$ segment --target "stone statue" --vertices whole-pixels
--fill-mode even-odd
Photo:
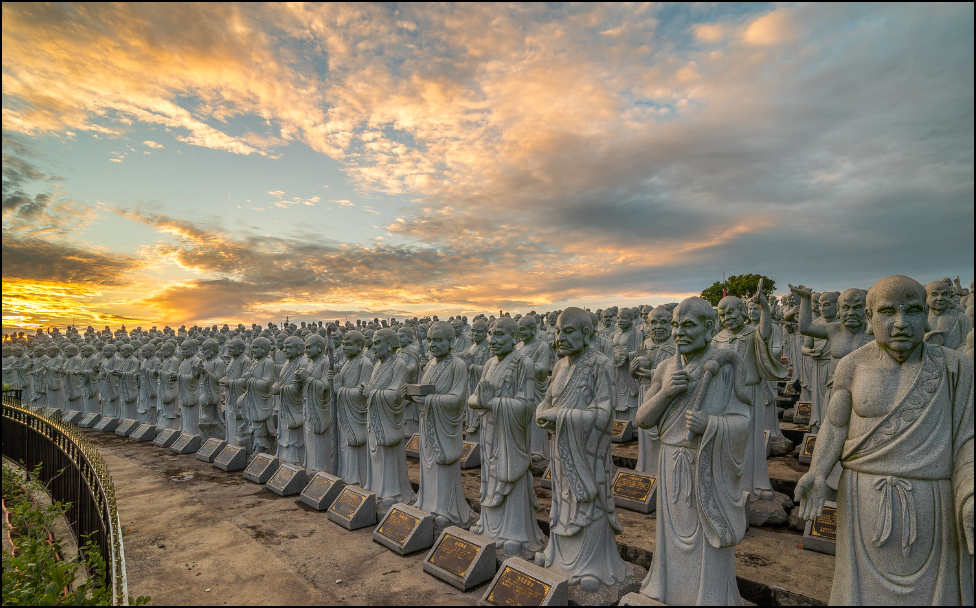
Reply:
[[[453,355],[451,349],[454,339],[454,329],[445,322],[435,322],[430,329],[430,353],[433,358],[424,371],[422,383],[434,385],[434,393],[423,397],[410,398],[418,402],[420,413],[420,485],[416,507],[435,515],[435,528],[443,528],[451,525],[468,528],[474,515],[464,496],[461,484],[460,463],[463,442],[462,429],[467,398],[467,370],[463,361]],[[401,390],[401,398],[406,398],[406,385]]]
[[[249,429],[249,423],[244,412],[238,403],[246,387],[244,376],[251,368],[251,359],[245,354],[246,346],[243,340],[239,338],[232,338],[227,343],[227,353],[230,358],[225,370],[225,376],[218,381],[224,388],[224,417],[225,439],[229,445],[245,447],[250,438]]]
[[[308,363],[299,375],[303,388],[302,396],[305,421],[304,425],[305,443],[305,467],[310,471],[315,472],[319,471],[334,475],[338,473],[338,459],[336,431],[333,425],[332,397],[330,385],[327,379],[328,360],[325,355],[327,348],[326,338],[314,333],[305,340],[305,350]]]
[[[472,326],[470,337],[472,344],[464,354],[468,372],[468,392],[472,393],[480,377],[485,364],[490,357],[491,353],[487,339],[488,326],[485,321],[477,320]],[[476,411],[470,408],[466,410],[465,433],[470,441],[478,442],[480,429],[480,417]]]
[[[44,372],[44,380],[46,384],[47,396],[47,407],[59,410],[64,410],[64,406],[65,398],[63,389],[63,374],[64,360],[58,347],[53,344],[47,348],[46,354],[48,358]]]
[[[27,390],[29,383],[29,373],[32,362],[25,348],[21,346],[12,347],[12,352],[14,359],[12,366],[12,376],[11,389]]]
[[[282,346],[282,352],[286,361],[279,371],[277,380],[272,387],[272,393],[279,398],[279,411],[277,429],[277,455],[282,463],[305,465],[305,432],[304,428],[305,418],[303,400],[303,381],[300,373],[307,365],[307,360],[304,355],[305,346],[301,338],[294,336],[287,337]]]
[[[522,556],[530,559],[543,548],[544,536],[536,521],[535,510],[538,506],[533,486],[532,457],[530,442],[531,428],[535,426],[536,384],[536,364],[526,352],[514,350],[519,334],[525,336],[523,321],[533,319],[532,337],[535,342],[534,316],[522,317],[519,324],[509,318],[498,319],[492,328],[490,342],[493,358],[488,361],[474,390],[468,399],[468,406],[484,419],[480,441],[482,456],[480,501],[481,507],[480,520],[471,530],[495,541],[497,550],[505,556]],[[548,353],[548,345],[541,341],[542,352]]]
[[[745,535],[747,524],[745,508],[748,492],[743,492],[741,481],[742,465],[751,431],[749,395],[746,390],[744,361],[733,351],[714,348],[711,343],[718,319],[709,302],[695,296],[682,301],[674,311],[675,343],[680,354],[660,363],[636,419],[642,428],[660,427],[662,464],[658,469],[657,522],[653,561],[640,593],[666,605],[742,605],[735,578],[735,547]]]
[[[97,370],[96,365],[97,361],[94,354],[96,349],[90,344],[81,345],[80,351],[82,362],[81,369],[79,375],[81,379],[82,399],[82,410],[84,414],[99,413],[100,409],[97,382]]]
[[[537,423],[554,433],[551,458],[552,500],[550,519],[550,540],[545,550],[536,555],[536,563],[541,566],[558,568],[567,573],[571,585],[580,584],[584,591],[597,591],[601,584],[610,586],[624,582],[634,569],[619,556],[615,536],[623,531],[617,516],[611,489],[613,471],[610,434],[615,409],[614,372],[611,360],[590,347],[594,332],[589,312],[570,306],[562,312],[557,321],[557,349],[562,358],[555,364],[551,383],[536,412]]]
[[[928,319],[930,331],[941,333],[941,345],[954,350],[962,350],[965,345],[966,336],[971,328],[969,321],[963,311],[956,310],[951,300],[952,286],[942,281],[935,281],[928,284],[925,288],[927,295],[927,303],[929,308]]]
[[[758,293],[753,297],[762,310],[760,322],[755,326],[743,324],[745,313],[743,302],[734,296],[728,296],[719,301],[718,315],[725,328],[711,340],[716,348],[734,350],[745,362],[746,390],[749,396],[749,405],[757,409],[749,417],[751,429],[745,455],[743,474],[743,488],[751,493],[753,500],[773,500],[773,495],[766,461],[764,435],[765,426],[761,409],[764,403],[763,380],[777,381],[786,377],[787,371],[770,352],[768,340],[771,334],[771,321],[768,302],[762,293]]]
[[[908,277],[894,275],[878,281],[866,295],[866,315],[876,340],[846,356],[837,366],[827,415],[819,435],[810,471],[798,481],[796,493],[802,518],[812,520],[822,512],[827,490],[826,478],[839,460],[843,468],[837,494],[837,546],[831,605],[972,605],[974,494],[973,363],[952,349],[925,343],[927,289]]]
[[[181,421],[181,433],[193,435],[201,435],[199,424],[200,416],[201,377],[200,360],[197,354],[199,346],[195,339],[187,339],[180,346],[180,351],[182,358],[178,371],[174,375],[178,385]]]
[[[79,348],[74,344],[67,344],[64,350],[66,359],[63,367],[64,381],[65,410],[69,412],[80,412],[84,410],[83,394],[84,382],[81,372],[83,361]]]
[[[259,337],[252,340],[250,369],[239,380],[231,380],[228,384],[241,392],[237,407],[249,424],[249,440],[248,444],[249,454],[272,452],[272,438],[275,433],[274,422],[272,418],[273,408],[272,389],[276,376],[275,364],[270,355],[273,344],[267,338]]]
[[[208,338],[201,345],[202,357],[198,365],[201,386],[200,399],[200,416],[199,425],[203,441],[213,437],[221,438],[225,436],[226,432],[220,409],[223,398],[223,388],[220,383],[220,379],[226,375],[226,364],[220,356],[220,344],[216,339]]]
[[[12,348],[5,344],[2,348],[2,385],[13,388],[14,378],[14,372],[13,367],[16,360],[13,355]]]
[[[121,363],[120,368],[116,374],[118,376],[120,392],[121,418],[125,420],[135,420],[139,417],[137,412],[139,392],[139,370],[140,364],[134,353],[134,347],[129,344],[123,344],[120,349]]]
[[[649,311],[647,318],[648,336],[632,358],[630,365],[630,374],[638,381],[639,395],[639,402],[643,403],[646,398],[648,390],[654,377],[654,373],[661,363],[674,356],[676,349],[672,336],[671,326],[672,316],[666,307],[660,306]],[[658,474],[658,458],[660,450],[660,439],[658,426],[648,428],[638,428],[638,454],[636,470],[654,475]]]
[[[392,329],[383,328],[374,333],[372,349],[377,359],[368,382],[360,387],[360,393],[367,401],[367,419],[369,464],[365,489],[376,494],[377,509],[384,512],[396,503],[412,503],[415,498],[408,475],[403,431],[404,401],[398,394],[405,383],[407,372],[405,363],[393,353],[393,346],[398,336]]]
[[[100,364],[98,379],[101,413],[103,417],[112,418],[118,418],[121,412],[120,397],[120,376],[114,373],[120,371],[123,361],[118,357],[116,347],[112,344],[105,344],[102,349],[103,358]]]
[[[518,321],[518,338],[520,342],[518,349],[524,355],[529,357],[533,365],[534,390],[532,394],[532,404],[533,408],[541,402],[548,387],[549,375],[553,365],[549,344],[543,341],[538,332],[536,318],[532,315],[528,315]],[[548,431],[537,424],[531,424],[529,428],[530,438],[530,447],[533,462],[537,463],[550,460]]]
[[[34,355],[29,374],[29,384],[26,401],[34,408],[41,408],[46,407],[47,401],[46,379],[45,378],[48,357],[43,346],[38,346],[33,351]]]
[[[406,367],[406,384],[415,384],[419,381],[421,369],[421,353],[417,344],[415,331],[412,327],[403,326],[398,333],[400,348],[397,355],[404,363]],[[417,404],[410,399],[404,402],[405,409],[403,429],[405,438],[408,439],[419,432],[419,412]]]
[[[369,382],[374,364],[364,356],[365,337],[361,332],[354,330],[345,333],[342,340],[342,349],[346,359],[339,373],[328,372],[327,377],[330,381],[334,380],[337,399],[337,417],[339,424],[339,475],[346,483],[364,487],[367,481],[369,461],[367,443],[367,401],[359,387]]]
[[[139,422],[155,425],[157,417],[158,377],[160,362],[156,355],[156,349],[152,343],[146,343],[141,348],[142,360],[139,367],[139,393],[136,410]]]
[[[630,374],[630,361],[642,343],[642,339],[633,326],[635,315],[633,308],[622,308],[617,319],[617,329],[613,331],[610,338],[613,351],[613,362],[615,371],[616,410],[615,419],[634,421],[638,404],[639,387],[637,382]]]
[[[463,325],[460,319],[458,319],[451,322],[450,324],[455,333],[455,339],[452,345],[452,352],[456,353],[459,356],[463,356],[470,349],[472,342],[470,338],[463,330]]]

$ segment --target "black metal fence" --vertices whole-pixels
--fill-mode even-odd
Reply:
[[[20,464],[32,472],[37,465],[42,465],[40,482],[46,486],[53,499],[69,506],[66,516],[79,545],[83,546],[85,537],[95,542],[106,562],[106,567],[113,593],[113,600],[116,605],[128,605],[121,527],[117,511],[114,484],[103,460],[93,446],[73,427],[64,423],[57,417],[49,417],[22,404],[22,390],[4,390],[2,394],[2,452],[4,456]]]

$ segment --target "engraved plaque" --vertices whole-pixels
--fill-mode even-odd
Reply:
[[[805,444],[804,442],[803,454],[806,456],[812,456],[814,452],[817,435],[812,435],[807,437]]]
[[[269,466],[272,461],[271,457],[261,454],[256,456],[249,466],[247,467],[246,472],[253,474],[251,475],[259,476],[267,466]]]
[[[550,590],[551,586],[529,575],[514,569],[506,565],[502,572],[497,578],[487,599],[488,603],[501,606],[541,606]]]
[[[411,452],[415,453],[419,453],[420,448],[419,445],[419,434],[414,434],[407,443],[405,447],[405,451],[409,453]]]
[[[420,519],[404,512],[398,509],[393,509],[378,530],[378,533],[399,544],[404,543],[412,531],[419,524]]]
[[[218,456],[215,461],[215,462],[225,466],[229,465],[235,456],[242,448],[235,446],[227,446]]]
[[[547,467],[547,468],[543,477],[545,479],[551,481],[552,477],[551,476],[551,467]]]
[[[321,476],[316,476],[303,492],[314,501],[319,501],[323,499],[333,484],[332,480],[326,478]]]
[[[611,434],[617,437],[621,436],[625,429],[627,425],[627,421],[617,420],[613,422]]]
[[[798,402],[796,407],[795,418],[809,419],[811,415],[812,411],[812,403],[808,402]]]
[[[442,540],[430,558],[431,563],[445,570],[463,578],[475,559],[479,550],[478,546],[450,534],[445,534]]]
[[[171,447],[175,451],[179,451],[187,447],[194,436],[189,434],[182,434]]]
[[[153,443],[160,446],[166,447],[172,443],[173,438],[179,431],[176,429],[169,428],[171,429],[164,429],[162,432],[158,433]]]
[[[330,508],[329,510],[350,519],[355,513],[357,509],[365,500],[365,496],[346,488],[340,496]]]
[[[476,444],[472,442],[465,442],[462,449],[461,460],[466,459],[474,448]]]
[[[654,486],[655,478],[624,472],[620,472],[612,487],[613,495],[637,501],[646,501],[649,497]]]
[[[280,491],[284,491],[289,482],[296,476],[296,470],[288,467],[280,467],[267,485]]]
[[[815,519],[811,528],[810,535],[834,541],[836,540],[837,526],[837,508],[825,506],[822,514]]]
[[[222,442],[220,439],[214,438],[210,438],[201,448],[198,453],[198,457],[201,455],[206,458],[209,458],[218,448]]]

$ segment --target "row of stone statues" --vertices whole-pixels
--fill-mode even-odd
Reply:
[[[972,300],[942,280],[924,287],[908,277],[891,276],[866,289],[819,295],[800,285],[781,301],[769,301],[761,292],[749,298],[724,297],[715,307],[698,297],[673,305],[602,311],[602,317],[575,307],[538,319],[535,315],[414,323],[379,322],[341,329],[321,325],[199,330],[181,336],[171,331],[112,337],[94,332],[38,341],[32,360],[19,342],[4,352],[4,375],[28,390],[28,401],[59,409],[98,408],[106,416],[127,416],[205,436],[222,436],[252,453],[275,452],[282,461],[329,473],[375,493],[379,510],[405,502],[434,515],[437,527],[461,526],[493,540],[502,555],[521,555],[560,572],[587,591],[622,584],[634,570],[619,557],[615,536],[622,532],[612,494],[611,426],[616,419],[639,426],[639,467],[657,476],[657,528],[652,566],[634,603],[651,600],[669,604],[742,604],[735,578],[735,548],[746,532],[748,503],[772,498],[763,436],[780,431],[775,399],[777,382],[798,382],[817,402],[818,450],[796,489],[801,516],[812,520],[822,511],[831,475],[837,469],[837,562],[831,603],[973,603],[973,409]],[[480,518],[475,517],[462,492],[460,463],[464,437],[478,441],[482,454]],[[549,460],[553,491],[548,543],[536,521],[533,465]],[[419,434],[420,484],[415,496],[407,477],[405,438]]]

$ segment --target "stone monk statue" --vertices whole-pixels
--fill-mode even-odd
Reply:
[[[47,407],[59,410],[64,410],[65,396],[63,388],[64,359],[61,355],[60,350],[57,346],[53,344],[47,348],[46,354],[48,358],[43,375],[46,385],[48,401],[47,402]]]
[[[222,438],[226,434],[223,417],[220,412],[221,403],[223,399],[223,390],[220,380],[226,373],[226,364],[220,356],[220,344],[216,339],[208,338],[201,344],[202,357],[198,367],[201,380],[200,417],[199,426],[204,440],[214,437]]]
[[[455,334],[454,329],[446,322],[437,321],[430,327],[429,342],[430,353],[433,359],[427,364],[421,383],[434,385],[434,393],[423,397],[409,397],[418,402],[420,417],[420,485],[416,507],[435,516],[435,528],[444,528],[451,525],[468,528],[474,515],[464,496],[461,483],[460,462],[463,441],[462,432],[467,396],[467,371],[465,363],[451,352]],[[401,390],[401,398],[407,398],[405,385]]]
[[[64,378],[65,408],[67,412],[83,411],[83,392],[84,382],[81,370],[83,363],[83,359],[80,353],[78,346],[74,344],[68,344],[65,348]]]
[[[551,458],[552,500],[550,519],[550,539],[546,548],[536,555],[536,564],[545,567],[555,567],[569,574],[571,585],[580,584],[584,591],[597,591],[601,584],[610,586],[624,582],[634,569],[618,555],[615,535],[623,532],[617,517],[611,489],[613,470],[610,433],[615,410],[614,371],[611,359],[589,347],[595,333],[589,312],[570,306],[560,314],[557,321],[557,349],[561,359],[555,364],[551,383],[536,412],[537,423],[553,433]]]
[[[174,375],[178,384],[181,422],[181,433],[196,435],[201,435],[199,424],[200,416],[201,376],[200,359],[197,355],[199,348],[197,341],[193,339],[187,339],[179,346],[182,357],[178,371]]]
[[[282,352],[285,358],[285,362],[279,371],[276,382],[272,385],[272,393],[278,396],[280,407],[277,428],[277,455],[281,462],[305,466],[305,444],[303,394],[303,383],[300,373],[307,363],[304,356],[305,346],[301,338],[294,336],[287,337],[282,346]]]
[[[480,380],[468,400],[468,406],[482,418],[481,453],[481,518],[471,530],[495,541],[497,549],[505,556],[523,556],[531,559],[542,547],[545,536],[536,521],[535,510],[538,505],[532,485],[531,431],[535,424],[536,363],[523,351],[515,350],[515,344],[522,329],[521,322],[530,316],[517,323],[509,317],[500,318],[492,325],[490,343],[492,356],[482,371]],[[541,341],[545,353],[549,352],[549,345]]]
[[[472,344],[463,355],[468,367],[468,390],[469,394],[473,393],[475,387],[479,381],[485,364],[492,355],[487,341],[488,325],[485,321],[479,319],[473,323],[470,334]],[[465,427],[464,431],[470,441],[478,442],[480,435],[480,426],[481,422],[479,414],[475,411],[469,408],[466,412]]]
[[[405,384],[416,384],[419,380],[422,369],[420,349],[416,342],[415,328],[405,325],[398,331],[398,339],[400,346],[397,356],[404,362],[407,372]],[[419,432],[419,416],[417,404],[409,400],[405,404],[405,408],[403,429],[405,439],[409,440],[413,435]]]
[[[117,374],[119,379],[120,393],[121,418],[125,420],[134,420],[138,419],[137,404],[139,393],[139,360],[135,357],[133,345],[123,344],[120,350],[122,362]]]
[[[743,492],[741,481],[743,459],[750,434],[751,397],[746,391],[744,362],[733,350],[719,350],[710,345],[718,320],[709,302],[695,296],[682,301],[674,311],[673,326],[679,361],[673,356],[658,366],[637,417],[639,427],[659,427],[661,450],[658,477],[656,538],[652,565],[640,593],[666,605],[742,605],[735,578],[735,547],[745,535],[747,524],[745,509],[747,493]]]
[[[928,319],[930,331],[941,332],[941,344],[947,348],[957,350],[964,350],[966,337],[971,328],[969,320],[963,311],[956,309],[952,301],[953,289],[951,283],[944,281],[933,281],[926,286],[927,302],[929,308]]]
[[[328,359],[325,355],[327,348],[326,338],[314,333],[305,340],[305,351],[308,362],[305,368],[299,373],[303,386],[304,431],[305,435],[305,468],[313,472],[319,471],[334,475],[338,473],[338,457],[333,417],[330,385],[326,378],[328,367]]]
[[[121,369],[122,359],[118,357],[116,347],[112,344],[105,344],[102,349],[103,360],[101,362],[98,374],[98,385],[101,402],[101,413],[103,417],[118,418],[121,412],[120,397],[120,376],[115,373]]]
[[[646,321],[648,329],[648,335],[630,363],[630,373],[639,382],[639,403],[643,403],[654,377],[654,373],[661,363],[674,356],[676,349],[671,332],[672,313],[665,306],[659,306],[648,313]],[[660,442],[659,429],[655,426],[646,429],[638,427],[638,454],[636,470],[656,475],[658,470],[658,457],[660,450]]]
[[[367,422],[367,402],[359,387],[368,383],[373,369],[373,363],[364,355],[365,337],[361,332],[353,330],[345,333],[342,339],[342,351],[347,359],[338,374],[327,372],[327,377],[330,381],[334,379],[337,399],[337,417],[339,425],[339,475],[346,483],[365,487],[368,473]]]
[[[239,338],[233,338],[227,342],[227,351],[230,359],[226,367],[224,377],[220,379],[220,385],[224,387],[224,409],[225,439],[229,445],[238,446],[244,446],[249,436],[248,423],[243,411],[239,408],[238,402],[244,390],[243,376],[251,369],[251,359],[245,355],[245,343]]]
[[[139,422],[155,425],[157,416],[158,378],[159,360],[156,356],[156,349],[153,344],[148,342],[141,347],[141,359],[139,369],[139,395],[136,409]]]
[[[827,490],[827,477],[838,460],[843,468],[837,492],[837,547],[831,605],[973,605],[974,449],[973,404],[973,363],[955,350],[923,342],[927,328],[926,289],[909,277],[897,275],[883,278],[868,291],[865,311],[876,340],[846,356],[837,366],[827,416],[820,431],[810,471],[799,480],[796,492],[801,516],[811,521],[822,512]]]
[[[251,366],[241,379],[232,381],[242,394],[238,401],[238,409],[242,412],[249,425],[250,442],[248,447],[250,451],[249,456],[254,453],[272,453],[272,437],[274,433],[272,388],[276,377],[275,361],[270,357],[272,342],[266,338],[260,337],[252,340],[251,353]]]
[[[530,314],[518,320],[518,338],[520,342],[518,349],[522,354],[529,357],[533,364],[534,389],[532,402],[533,408],[543,399],[548,385],[550,371],[553,365],[549,344],[544,339],[544,334],[540,334],[535,316]],[[530,446],[534,462],[548,461],[550,457],[549,452],[549,439],[547,431],[535,423],[530,428]]]
[[[415,497],[408,475],[403,432],[404,407],[405,403],[399,396],[400,389],[405,383],[407,371],[404,362],[393,353],[393,346],[398,336],[392,329],[382,328],[374,333],[372,349],[378,361],[373,367],[369,383],[360,387],[360,391],[367,401],[367,419],[369,465],[365,489],[376,494],[378,510],[384,512],[396,503],[412,503]]]

